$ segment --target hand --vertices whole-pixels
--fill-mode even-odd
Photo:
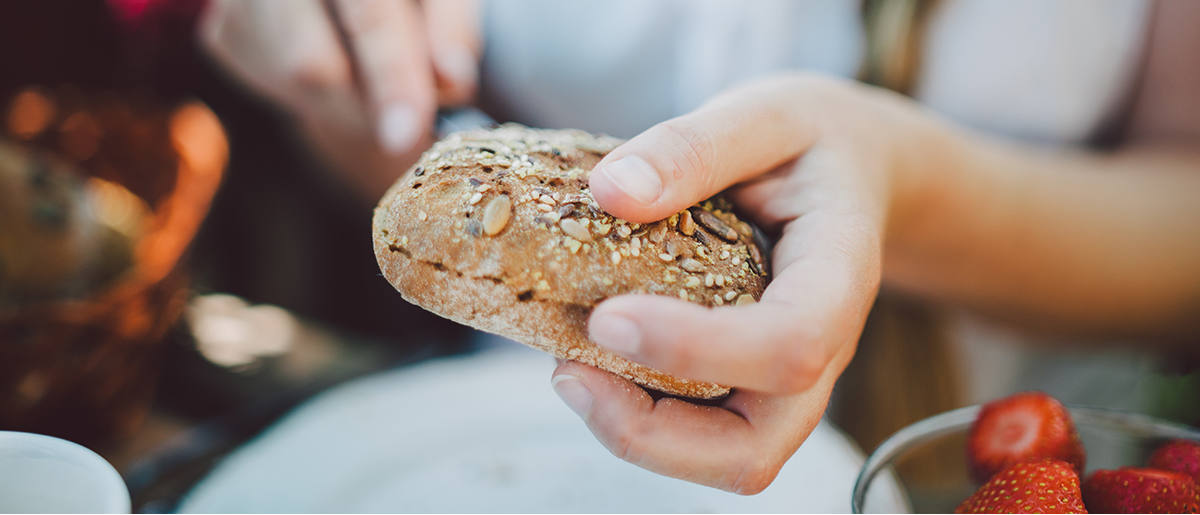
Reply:
[[[783,230],[773,255],[774,277],[757,305],[707,309],[667,297],[634,295],[611,298],[594,309],[589,322],[590,337],[596,343],[636,361],[680,376],[736,386],[734,392],[717,406],[697,405],[671,397],[656,399],[623,378],[575,362],[560,364],[552,380],[556,390],[614,455],[652,471],[744,494],[761,492],[819,422],[836,379],[849,362],[881,279],[881,251],[886,223],[902,207],[891,203],[898,189],[910,187],[898,178],[922,154],[917,145],[938,128],[901,97],[854,83],[812,76],[796,76],[755,83],[719,96],[695,112],[661,123],[617,148],[599,163],[589,179],[592,192],[605,211],[638,223],[661,219],[728,187],[735,203],[767,230]]]
[[[481,45],[474,0],[443,0],[419,3],[414,0],[292,0],[213,0],[199,23],[201,39],[212,55],[251,88],[297,117],[303,132],[373,201],[429,143],[437,106],[468,103],[477,87],[477,62]]]

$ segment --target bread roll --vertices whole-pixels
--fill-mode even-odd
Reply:
[[[563,358],[575,360],[621,375],[643,386],[671,394],[695,398],[714,398],[728,394],[728,387],[673,376],[630,361],[594,345],[587,339],[586,321],[593,307],[608,297],[631,293],[667,295],[710,307],[755,302],[767,283],[766,253],[755,244],[753,228],[733,215],[727,202],[717,197],[656,223],[639,225],[612,217],[601,210],[588,191],[589,170],[620,140],[571,130],[538,130],[507,124],[499,128],[458,133],[434,145],[383,197],[373,215],[374,254],[385,277],[407,300],[440,315],[481,330],[499,334]]]

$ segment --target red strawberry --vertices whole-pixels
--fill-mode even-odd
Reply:
[[[1047,459],[1023,462],[1007,467],[995,475],[972,495],[956,508],[955,513],[1087,513],[1081,494],[1079,479],[1072,464],[1063,461]]]
[[[1117,470],[1101,470],[1092,474],[1083,484],[1083,495],[1087,506],[1094,512],[1115,513],[1200,513],[1200,490],[1191,478],[1181,473],[1145,468],[1125,467]]]
[[[1200,445],[1194,442],[1183,440],[1176,440],[1168,443],[1159,448],[1150,458],[1147,467],[1178,472],[1189,476],[1200,485]]]
[[[1046,458],[1061,460],[1071,464],[1078,473],[1082,471],[1085,457],[1083,448],[1068,412],[1057,400],[1041,392],[1025,392],[989,403],[984,406],[969,432],[967,448],[972,475],[979,481],[984,481],[1001,469],[1013,464],[1033,459]]]

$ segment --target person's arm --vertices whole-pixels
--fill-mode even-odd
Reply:
[[[1189,148],[1130,148],[1109,154],[1037,149],[966,134],[943,150],[937,167],[920,170],[920,190],[890,222],[884,254],[884,285],[934,298],[969,305],[989,313],[1058,330],[1108,334],[1158,336],[1195,332],[1200,326],[1200,154]]]
[[[1200,329],[1200,70],[1193,50],[1200,47],[1200,34],[1192,29],[1200,14],[1200,4],[1189,2],[1159,2],[1155,6],[1146,60],[1131,108],[1125,143],[1113,152],[1039,149],[975,135],[961,135],[941,167],[927,171],[910,216],[892,222],[885,253],[884,285],[949,301],[969,304],[998,315],[1054,329],[1105,334],[1194,341]]]
[[[1130,149],[1111,155],[1079,151],[1047,151],[976,135],[936,117],[898,95],[846,81],[802,75],[755,82],[721,95],[694,112],[662,123],[613,150],[591,173],[590,188],[603,209],[634,222],[655,221],[728,187],[736,203],[762,225],[783,230],[772,256],[773,278],[758,305],[707,309],[674,299],[642,295],[618,296],[599,305],[588,320],[591,340],[633,360],[674,374],[738,387],[720,406],[700,406],[670,398],[654,399],[628,381],[579,363],[565,362],[555,371],[554,387],[615,455],[654,471],[742,493],[764,489],[820,419],[835,381],[850,359],[880,283],[1069,330],[1150,334],[1189,333],[1200,314],[1200,210],[1192,199],[1200,192],[1200,159],[1180,151]]]

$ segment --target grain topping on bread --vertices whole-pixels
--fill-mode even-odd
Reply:
[[[733,216],[728,203],[717,197],[653,224],[637,224],[614,218],[600,209],[587,188],[588,172],[620,140],[570,130],[537,130],[509,124],[496,129],[458,133],[438,143],[386,193],[374,215],[375,254],[386,277],[408,300],[456,321],[509,337],[559,356],[595,365],[655,389],[695,397],[714,397],[728,392],[725,387],[676,378],[610,354],[586,340],[586,318],[592,307],[608,297],[629,293],[668,295],[706,306],[753,303],[764,289],[768,268],[750,225]]]

